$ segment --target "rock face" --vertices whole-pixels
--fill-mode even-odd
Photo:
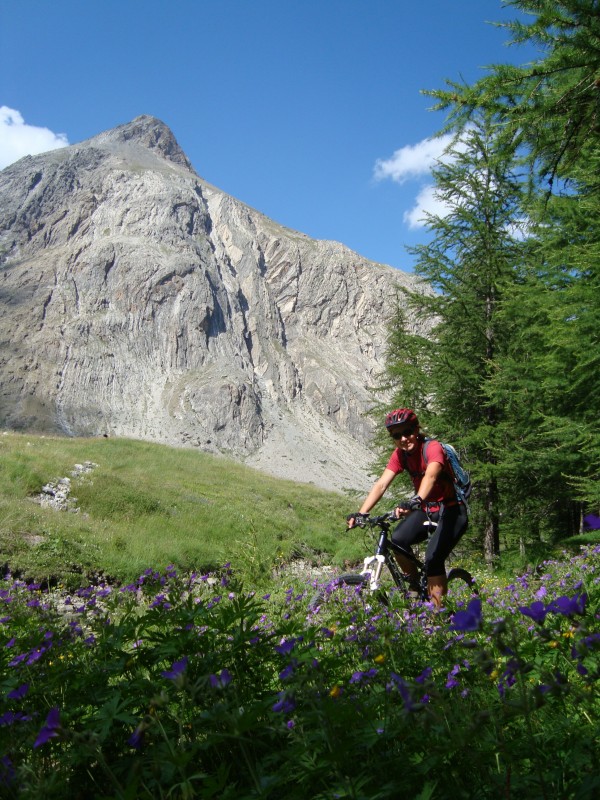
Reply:
[[[364,488],[368,483],[370,422],[365,416],[384,356],[387,318],[396,292],[415,285],[415,277],[366,260],[338,243],[315,240],[283,227],[201,180],[167,127],[155,118],[142,117],[80,144],[17,162],[0,173],[0,426],[77,435],[120,435],[224,453],[277,475],[330,488]]]

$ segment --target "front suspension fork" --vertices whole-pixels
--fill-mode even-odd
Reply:
[[[384,556],[377,553],[376,555],[365,558],[363,562],[363,568],[360,574],[369,578],[369,586],[371,591],[375,591],[379,588],[381,575],[382,570],[386,560]]]

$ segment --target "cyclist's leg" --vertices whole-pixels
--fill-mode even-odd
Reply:
[[[468,523],[468,518],[465,506],[460,504],[458,505],[444,508],[439,520],[437,529],[429,541],[425,557],[425,561],[429,596],[437,609],[441,606],[443,597],[447,592],[447,583],[445,561],[448,557],[466,530]]]
[[[428,534],[428,528],[424,525],[428,521],[427,516],[422,510],[416,510],[411,513],[400,523],[396,527],[392,533],[392,541],[412,553],[412,545],[425,540]],[[409,587],[413,591],[419,591],[418,569],[416,564],[408,558],[398,553],[394,552],[394,556],[403,572],[408,578]]]

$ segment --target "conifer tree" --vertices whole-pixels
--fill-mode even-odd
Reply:
[[[513,234],[520,215],[521,187],[514,170],[512,149],[498,149],[494,120],[485,114],[474,120],[450,149],[433,174],[438,198],[443,201],[447,213],[427,216],[427,226],[432,236],[430,243],[412,249],[417,258],[416,272],[434,289],[433,293],[411,294],[410,301],[420,315],[432,321],[433,329],[427,340],[405,333],[397,327],[392,335],[388,374],[395,381],[399,402],[412,401],[432,433],[460,445],[476,480],[476,494],[480,499],[478,528],[483,528],[485,557],[490,563],[499,551],[499,498],[496,456],[496,428],[502,411],[487,394],[486,386],[499,354],[504,351],[508,333],[499,314],[505,293],[521,255],[522,243]],[[405,362],[408,353],[419,361],[408,367]]]
[[[541,520],[559,536],[577,533],[582,513],[600,508],[600,430],[600,307],[600,194],[595,187],[600,157],[589,148],[588,168],[581,170],[581,180],[571,186],[571,192],[545,202],[523,281],[516,285],[503,310],[507,325],[512,325],[515,332],[488,388],[490,398],[507,409],[507,428],[502,456],[505,475],[512,477],[512,494],[526,512],[530,529]]]
[[[581,502],[583,510],[599,507],[600,437],[598,430],[598,359],[599,343],[598,280],[600,181],[597,177],[600,164],[600,9],[599,0],[510,0],[507,4],[529,16],[530,21],[515,21],[508,24],[514,44],[527,43],[537,46],[540,58],[521,67],[499,64],[490,68],[488,75],[470,87],[448,82],[446,89],[429,93],[438,99],[436,108],[448,111],[447,128],[460,131],[483,112],[495,116],[498,141],[507,147],[514,146],[529,167],[531,200],[538,208],[532,208],[532,236],[528,248],[528,263],[502,312],[506,323],[513,331],[509,348],[488,387],[488,402],[506,408],[506,426],[499,431],[498,453],[502,463],[499,473],[508,483],[514,503],[533,518],[549,520],[558,536],[574,532],[578,526],[573,500]]]
[[[596,0],[510,0],[506,4],[530,17],[507,24],[514,42],[536,45],[540,58],[521,67],[504,64],[492,66],[485,77],[471,86],[448,82],[444,90],[429,92],[448,115],[445,129],[456,134],[453,158],[435,171],[437,193],[448,205],[449,215],[428,218],[432,242],[416,250],[419,274],[432,284],[437,296],[417,295],[410,299],[434,325],[432,342],[413,338],[397,325],[390,338],[389,376],[396,381],[399,399],[411,397],[434,432],[462,443],[485,502],[473,506],[485,529],[485,549],[488,560],[498,547],[498,517],[502,514],[503,532],[514,527],[524,545],[541,533],[562,536],[575,532],[582,512],[600,509],[600,336],[600,136],[600,2]],[[528,188],[528,221],[525,239],[511,238],[511,231],[520,214],[520,190]],[[516,157],[525,168],[524,176],[515,176]],[[418,361],[407,363],[407,353]]]
[[[471,86],[446,80],[446,89],[425,92],[438,100],[435,109],[448,111],[447,130],[462,130],[474,114],[479,114],[483,108],[500,122],[499,132],[506,140],[526,150],[532,171],[553,189],[556,176],[567,173],[584,158],[587,146],[597,140],[600,127],[600,3],[596,0],[508,0],[504,4],[523,13],[526,17],[503,24],[511,33],[512,45],[529,44],[538,48],[541,57],[522,66],[497,64],[490,67],[489,74]]]

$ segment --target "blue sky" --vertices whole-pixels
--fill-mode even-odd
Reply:
[[[0,167],[24,155],[83,140],[142,114],[152,114],[168,124],[200,176],[280,223],[316,238],[338,240],[370,259],[407,270],[414,264],[404,247],[426,241],[427,233],[419,224],[418,205],[428,203],[429,166],[439,149],[429,141],[442,125],[443,117],[428,110],[432,103],[420,90],[442,87],[446,78],[471,82],[485,74],[486,65],[501,62],[525,63],[532,54],[506,45],[507,31],[486,23],[510,20],[516,14],[499,0],[0,0]]]

